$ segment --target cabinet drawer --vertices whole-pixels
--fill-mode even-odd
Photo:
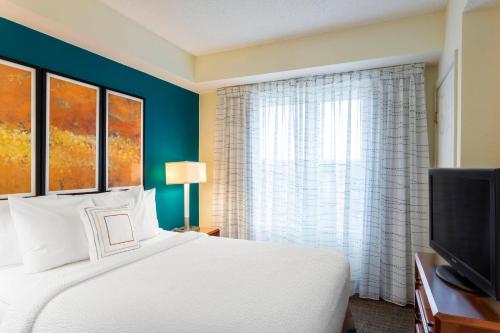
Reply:
[[[424,332],[433,332],[434,320],[432,312],[426,296],[424,291],[423,291],[422,287],[418,287],[415,291],[415,297],[417,310],[418,312],[422,327]]]

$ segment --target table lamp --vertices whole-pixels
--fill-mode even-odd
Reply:
[[[169,162],[165,163],[166,177],[166,185],[179,184],[184,184],[184,226],[183,231],[187,231],[191,230],[189,218],[189,198],[190,184],[195,183],[202,183],[206,182],[206,163],[196,162],[182,161],[184,162]]]

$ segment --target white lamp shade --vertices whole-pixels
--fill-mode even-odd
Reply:
[[[202,183],[206,182],[206,164],[199,162],[191,162],[185,161],[183,162],[171,162],[165,163],[166,173],[166,184],[181,184]]]

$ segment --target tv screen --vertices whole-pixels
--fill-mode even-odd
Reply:
[[[491,282],[491,241],[490,232],[491,228],[490,213],[490,187],[495,185],[488,179],[463,176],[459,174],[441,175],[432,177],[431,188],[432,219],[431,230],[432,240],[443,250],[462,262],[485,279]]]

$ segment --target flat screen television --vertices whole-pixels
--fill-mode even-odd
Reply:
[[[429,173],[430,205],[430,246],[450,264],[450,266],[439,266],[436,274],[443,279],[464,289],[472,291],[476,288],[500,301],[500,205],[500,169],[431,169]]]

